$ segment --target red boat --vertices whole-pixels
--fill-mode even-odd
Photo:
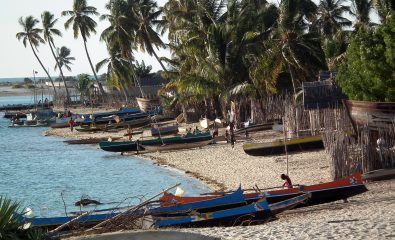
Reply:
[[[325,203],[345,199],[367,191],[368,190],[362,181],[361,174],[356,172],[355,174],[343,179],[331,182],[305,186],[300,186],[292,188],[255,193],[248,193],[244,194],[245,199],[248,203],[257,201],[265,194],[269,203],[275,203],[301,195],[305,193],[311,193],[311,198],[302,206],[307,206]],[[160,198],[160,206],[173,206],[173,205],[197,202],[220,197],[222,195],[214,195],[190,197],[179,197],[167,192]]]

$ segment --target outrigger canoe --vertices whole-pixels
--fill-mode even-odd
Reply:
[[[336,181],[306,186],[300,186],[292,188],[268,191],[267,192],[249,193],[244,194],[245,200],[248,202],[253,202],[259,200],[264,195],[266,196],[269,203],[275,203],[306,193],[311,193],[311,198],[303,205],[307,206],[321,204],[349,198],[367,191],[366,187],[362,181],[361,173],[355,173],[355,174],[346,178]],[[214,194],[206,196],[186,197],[181,197],[165,192],[163,196],[159,199],[162,206],[171,206],[175,204],[182,204],[196,202],[218,197],[218,194]]]
[[[310,194],[304,194],[284,201],[269,205],[264,197],[257,201],[248,205],[232,208],[228,208],[223,210],[205,213],[197,213],[187,216],[169,217],[157,218],[155,225],[160,228],[167,227],[200,227],[223,226],[231,226],[255,223],[260,223],[274,217],[276,213],[279,213],[285,210],[291,209],[308,200]]]
[[[243,148],[245,152],[249,155],[256,156],[262,156],[282,154],[285,153],[285,145],[286,145],[288,152],[294,152],[307,150],[318,149],[324,149],[323,142],[321,136],[310,136],[308,137],[304,137],[292,139],[286,139],[285,143],[283,139],[279,139],[272,142],[266,143],[247,143],[243,144]]]
[[[115,152],[120,152],[137,151],[137,146],[146,145],[146,146],[159,145],[167,144],[186,143],[198,142],[212,139],[212,134],[208,131],[203,133],[195,134],[187,134],[184,136],[179,136],[164,138],[160,138],[144,140],[136,141],[128,141],[118,142],[110,141],[112,142],[106,141],[101,141],[99,144],[101,149],[106,151]],[[143,150],[145,149],[140,149]]]

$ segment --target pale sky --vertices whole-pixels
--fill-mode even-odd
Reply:
[[[17,77],[32,77],[33,70],[37,71],[39,77],[45,76],[45,73],[34,56],[29,46],[26,48],[15,37],[16,33],[23,30],[18,22],[19,17],[32,15],[40,21],[37,27],[41,28],[41,15],[45,11],[49,11],[59,19],[56,28],[62,31],[64,37],[59,37],[55,38],[55,43],[57,47],[65,46],[71,49],[71,56],[76,58],[72,67],[72,73],[64,69],[65,75],[77,75],[81,73],[92,74],[85,52],[81,38],[74,39],[72,29],[64,30],[64,23],[68,17],[61,17],[61,11],[72,9],[73,0],[1,0],[0,15],[0,28],[2,32],[0,46],[0,78]],[[97,18],[94,18],[98,24],[96,35],[92,35],[88,42],[88,48],[92,61],[94,65],[98,62],[108,57],[106,47],[104,42],[99,41],[100,33],[110,24],[106,21],[101,21]],[[40,45],[38,54],[43,63],[50,72],[51,76],[59,76],[54,70],[55,62],[53,58],[48,45]],[[156,59],[146,54],[140,53],[135,54],[137,60],[144,60],[146,64],[152,65],[154,71],[162,69]],[[98,12],[102,14],[106,12],[104,7],[108,0],[87,0],[88,5],[96,7]],[[169,50],[162,50],[158,52],[158,56],[170,56]],[[159,6],[163,6],[167,0],[157,0]],[[98,73],[101,74],[105,72],[105,67]],[[275,0],[269,0],[269,2],[279,2]],[[167,42],[166,35],[162,39]],[[318,0],[313,0],[318,4]]]
[[[45,76],[45,73],[34,56],[29,45],[26,49],[22,42],[18,41],[15,35],[23,30],[18,21],[19,17],[32,15],[40,21],[37,27],[41,28],[41,15],[45,11],[49,11],[59,18],[56,28],[62,31],[64,37],[55,37],[55,43],[57,47],[66,46],[71,49],[71,56],[76,58],[72,67],[72,73],[64,69],[65,75],[76,75],[82,73],[92,74],[85,52],[81,38],[74,39],[72,29],[64,30],[64,23],[68,17],[61,17],[61,12],[65,10],[72,10],[73,0],[1,0],[0,15],[1,42],[0,45],[0,78],[17,77],[32,77],[32,73],[33,69],[37,71],[39,76]],[[96,22],[98,23],[97,34],[92,36],[88,41],[88,48],[92,61],[94,65],[98,62],[108,57],[105,44],[99,40],[101,32],[109,25],[108,21],[101,21],[96,17]],[[39,48],[39,56],[43,63],[50,72],[51,76],[59,76],[54,70],[55,62],[53,58],[48,45],[41,44]],[[136,57],[139,61],[144,60],[146,64],[152,65],[154,71],[161,69],[159,63],[153,58],[146,54],[137,53]],[[96,7],[99,13],[107,13],[104,7],[108,0],[88,0],[88,5]],[[169,55],[168,50],[163,50],[158,53],[160,56]],[[158,0],[158,5],[162,6],[167,0]],[[99,74],[105,73],[105,68],[103,68]]]

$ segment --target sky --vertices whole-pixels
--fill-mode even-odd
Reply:
[[[72,29],[64,30],[64,23],[68,17],[61,17],[61,11],[72,9],[73,0],[1,0],[0,15],[0,28],[2,32],[0,46],[0,78],[23,77],[32,77],[33,70],[38,72],[37,77],[45,77],[45,73],[34,56],[29,46],[25,48],[22,43],[16,39],[15,34],[23,30],[17,21],[21,16],[25,17],[31,15],[40,20],[43,11],[49,11],[59,19],[56,28],[62,31],[63,37],[55,37],[55,43],[57,47],[65,46],[71,49],[71,56],[76,58],[72,66],[72,73],[64,69],[65,76],[74,76],[83,73],[92,74],[83,45],[82,38],[74,39]],[[98,62],[108,57],[105,44],[99,40],[100,34],[110,24],[106,21],[101,21],[96,17],[96,22],[98,23],[97,34],[91,36],[87,43],[89,52],[94,65]],[[43,44],[39,46],[39,56],[43,63],[49,71],[51,76],[59,76],[54,70],[55,62],[50,51],[49,46]],[[134,55],[138,61],[144,60],[145,64],[152,65],[153,71],[162,70],[156,59],[146,54],[138,52]],[[96,7],[98,12],[102,14],[107,12],[104,7],[108,0],[87,0],[88,5]],[[169,50],[161,50],[157,52],[159,56],[170,56]],[[157,0],[158,6],[163,6],[167,0]],[[161,38],[167,43],[166,35]],[[97,74],[101,74],[105,72],[104,68]],[[268,0],[277,4],[278,0]],[[41,22],[36,26],[41,28]],[[314,0],[315,4],[320,1]]]
[[[23,31],[22,27],[19,25],[18,20],[21,16],[25,17],[31,15],[40,20],[40,23],[36,26],[41,28],[41,14],[45,11],[49,11],[59,18],[56,28],[62,31],[63,37],[56,37],[54,40],[57,47],[65,46],[71,49],[71,56],[76,58],[72,66],[72,72],[68,72],[65,68],[63,73],[68,76],[84,73],[92,74],[87,58],[81,38],[74,39],[72,29],[64,30],[64,23],[68,17],[61,17],[61,12],[65,10],[72,10],[73,0],[1,0],[0,15],[0,28],[2,32],[0,46],[0,78],[23,77],[32,77],[33,70],[37,71],[39,77],[45,76],[45,73],[34,56],[30,47],[25,48],[22,42],[17,40],[16,33]],[[100,21],[97,17],[96,20],[98,24],[96,35],[92,35],[87,44],[92,61],[94,65],[98,62],[108,57],[105,44],[99,40],[100,34],[109,25],[108,21]],[[55,62],[53,58],[48,45],[41,44],[38,49],[39,51],[39,56],[43,63],[49,71],[51,76],[59,76],[54,70]],[[147,64],[152,65],[154,71],[161,70],[160,66],[156,59],[151,57],[147,54],[140,53],[136,53],[136,59],[140,61],[143,60]],[[96,7],[99,13],[107,13],[104,7],[108,0],[88,0],[88,5]],[[169,56],[169,51],[165,50],[158,51],[158,56]],[[158,5],[162,6],[167,0],[157,0]],[[101,74],[105,72],[104,68],[98,73]]]

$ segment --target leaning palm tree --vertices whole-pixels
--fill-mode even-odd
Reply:
[[[54,26],[58,20],[59,19],[54,19],[54,15],[51,13],[47,11],[45,11],[41,16],[43,28],[43,33],[44,39],[48,44],[50,48],[52,54],[56,62],[56,65],[59,65],[58,59],[55,53],[54,49],[56,49],[53,38],[55,36],[62,36],[62,34],[58,29],[54,28]],[[59,67],[60,74],[65,87],[66,93],[67,102],[71,101],[68,89],[66,84],[64,75],[61,67]]]
[[[96,33],[95,27],[96,29],[97,23],[89,16],[96,16],[100,14],[96,10],[96,8],[92,6],[88,6],[86,0],[74,0],[73,6],[73,10],[63,11],[61,16],[71,16],[65,23],[65,28],[68,29],[72,25],[74,36],[76,40],[80,34],[82,37],[86,54],[87,54],[88,60],[95,78],[100,90],[100,92],[104,100],[105,92],[98,78],[90,57],[87,47],[87,39],[90,37],[91,33]]]
[[[157,60],[160,64],[165,73],[167,70],[160,59],[155,51],[154,47],[158,48],[165,48],[165,45],[161,39],[158,33],[154,29],[154,27],[158,27],[161,22],[158,18],[162,13],[162,9],[158,9],[157,2],[150,0],[139,0],[133,7],[132,11],[134,14],[134,19],[138,22],[135,29],[135,42],[136,44],[142,52],[147,52],[150,56],[154,55]]]
[[[19,40],[22,40],[23,44],[26,48],[27,44],[29,44],[32,50],[34,55],[40,64],[42,68],[47,75],[53,87],[55,96],[57,95],[56,89],[52,79],[47,70],[38,56],[36,51],[40,43],[44,43],[44,41],[39,34],[44,30],[35,27],[37,23],[38,25],[39,21],[32,16],[28,16],[24,18],[22,17],[19,18],[19,23],[22,27],[24,31],[16,34],[16,38]]]

